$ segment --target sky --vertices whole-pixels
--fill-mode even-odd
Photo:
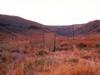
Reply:
[[[0,14],[12,15],[19,16],[26,19],[34,21],[47,25],[64,25],[79,24],[88,22],[93,20],[100,19],[100,0],[0,0]]]

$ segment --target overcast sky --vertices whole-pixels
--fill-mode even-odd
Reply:
[[[100,0],[0,0],[0,14],[14,15],[18,16],[34,21],[47,25],[65,25],[76,24],[85,23],[89,21],[95,20],[96,19],[100,19]]]

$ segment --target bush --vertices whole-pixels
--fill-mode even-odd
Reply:
[[[2,40],[0,40],[0,44],[3,44]]]
[[[12,50],[12,53],[20,53],[20,51],[17,47],[16,49]]]
[[[28,54],[28,51],[27,50],[23,50],[22,53],[24,54]]]
[[[100,53],[100,44],[96,44],[95,46],[96,48],[98,53]]]
[[[100,48],[100,44],[96,44],[95,46],[96,48]]]
[[[7,61],[7,57],[2,55],[0,55],[0,61],[4,62]]]
[[[12,59],[15,60],[19,58],[20,56],[20,54],[18,53],[12,53]]]
[[[1,50],[0,48],[0,52],[3,52],[2,48]]]
[[[40,51],[35,55],[40,56],[48,55],[48,52],[44,51]]]
[[[80,50],[86,48],[88,46],[86,44],[82,43],[81,43],[76,46],[76,47],[80,49]]]

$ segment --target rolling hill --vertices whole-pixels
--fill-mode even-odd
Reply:
[[[72,36],[87,36],[93,34],[100,34],[100,20],[95,20],[90,22],[82,24],[77,24],[65,26],[49,26],[49,29],[54,32],[60,35],[67,36],[67,37]]]
[[[39,39],[37,40],[41,39],[42,35],[43,37],[43,32],[47,31],[49,31],[45,29],[45,26],[39,23],[32,21],[27,20],[16,16],[1,15],[0,16],[0,39],[4,40],[8,40],[9,38],[9,40],[13,38],[24,39],[33,39],[31,38],[35,39]]]
[[[74,31],[76,36],[79,35],[83,35],[84,36],[94,34],[100,34],[100,20],[96,20],[89,22],[85,24],[80,28],[78,28],[78,29]]]
[[[97,34],[96,35],[100,34],[100,20],[95,20],[87,23],[81,24],[68,25],[64,26],[48,26],[32,21],[27,20],[16,16],[0,15],[0,36],[4,36],[3,35],[7,37],[8,36],[12,37],[14,36],[18,37],[22,36],[26,37],[24,36],[29,37],[39,36],[41,35],[42,37],[43,32],[47,31],[54,32],[60,36],[60,35],[63,36],[69,37],[74,36],[88,36],[93,34],[93,35]]]

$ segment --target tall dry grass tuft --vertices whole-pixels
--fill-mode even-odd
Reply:
[[[57,61],[57,63],[53,63],[53,61],[50,61],[54,64],[48,64],[49,59],[47,60],[46,58],[45,60],[42,58],[38,60],[33,60],[33,58],[31,58],[25,61],[20,62],[11,64],[12,66],[9,70],[6,75],[100,75],[100,63],[96,63],[89,61],[79,59],[79,61],[75,63],[67,62],[61,62]]]
[[[99,75],[100,73],[99,74],[100,70],[100,64],[92,63],[93,62],[90,63],[80,62],[75,65],[71,67],[73,68],[70,68],[70,74],[73,75]]]
[[[54,67],[54,68],[51,73],[53,74],[51,75],[65,75],[69,74],[69,69],[68,65],[67,65],[63,63],[62,63],[58,65]]]
[[[25,67],[24,63],[20,63],[16,64],[12,64],[13,66],[13,68],[9,70],[10,71],[6,74],[8,75],[24,75],[24,67]]]

